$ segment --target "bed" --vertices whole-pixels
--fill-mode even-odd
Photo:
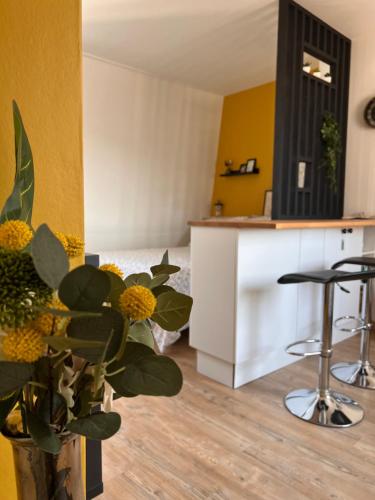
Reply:
[[[135,273],[145,272],[149,272],[151,265],[159,264],[165,251],[165,248],[155,248],[151,249],[124,250],[106,251],[101,251],[97,252],[100,257],[100,264],[113,263],[117,265],[123,272],[125,276]],[[169,260],[171,264],[179,266],[181,269],[180,273],[172,274],[168,283],[178,291],[182,293],[190,295],[190,277],[191,273],[190,260],[190,247],[175,247],[169,249]],[[158,325],[154,324],[153,331],[156,343],[161,351],[178,340],[181,335],[181,331],[187,328],[188,324],[177,332],[168,332],[160,328]]]

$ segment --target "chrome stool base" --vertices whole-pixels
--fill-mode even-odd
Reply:
[[[324,396],[321,396],[319,390],[303,389],[299,389],[291,392],[284,398],[284,403],[287,409],[295,416],[308,422],[322,426],[339,428],[350,427],[358,423],[363,419],[364,413],[360,405],[349,397],[331,390],[327,391]]]
[[[331,373],[337,380],[356,387],[375,390],[375,367],[368,363],[363,363],[359,361],[357,362],[341,362],[336,364],[331,367]]]

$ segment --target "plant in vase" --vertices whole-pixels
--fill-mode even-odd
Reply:
[[[179,271],[178,267],[170,264],[167,251],[160,264],[151,267],[150,271],[125,277],[115,265],[105,265],[98,269],[85,264],[69,271],[69,258],[83,252],[83,243],[79,238],[51,231],[45,223],[34,230],[31,225],[34,185],[33,161],[31,151],[18,109],[14,103],[16,151],[16,174],[14,188],[3,209],[0,218],[0,431],[12,442],[19,498],[28,500],[63,499],[82,500],[83,493],[80,463],[80,436],[101,440],[109,438],[119,430],[122,417],[112,410],[112,397],[161,396],[175,396],[182,388],[182,374],[176,363],[168,357],[156,354],[153,348],[152,322],[158,323],[164,330],[175,331],[188,322],[192,304],[192,297],[176,292],[168,283],[170,275]],[[101,404],[102,410],[92,411]]]

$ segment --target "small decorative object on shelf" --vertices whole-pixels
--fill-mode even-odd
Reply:
[[[223,208],[224,204],[219,200],[214,204],[215,213],[214,211],[216,217],[221,217],[223,213]]]
[[[311,71],[311,63],[309,61],[305,61],[307,62],[303,63],[303,71],[307,72],[305,73],[310,73]]]
[[[247,164],[245,163],[243,164],[241,164],[240,167],[240,173],[243,174],[247,172]]]
[[[81,469],[80,436],[95,440],[109,439],[120,429],[121,415],[111,410],[114,391],[118,397],[155,396],[175,396],[181,389],[183,381],[180,369],[172,359],[155,353],[152,329],[153,322],[168,331],[176,331],[188,322],[192,305],[191,297],[177,292],[167,283],[171,274],[177,273],[181,268],[170,264],[167,250],[160,264],[152,266],[149,273],[132,274],[124,278],[115,266],[100,269],[86,264],[70,270],[70,259],[83,251],[83,244],[79,238],[52,232],[45,223],[35,229],[31,227],[34,191],[34,170],[31,149],[16,102],[13,106],[16,152],[16,171],[14,188],[0,213],[0,431],[12,444],[16,475],[18,500],[84,499]],[[98,406],[103,405],[103,410],[97,411]]]
[[[231,160],[225,160],[224,165],[225,163],[226,168],[226,172],[224,173],[230,174],[228,173],[232,172],[233,161]]]
[[[251,173],[253,172],[255,167],[256,167],[256,159],[254,158],[252,159],[248,159],[247,162],[246,167],[246,171],[247,173]]]
[[[325,112],[321,129],[321,135],[324,146],[322,165],[325,169],[328,182],[331,190],[335,192],[337,191],[337,162],[342,151],[341,140],[341,136],[338,123],[334,116],[331,112]]]
[[[374,98],[370,100],[365,109],[364,116],[364,118],[367,124],[371,127],[375,128],[375,98]]]
[[[330,73],[326,73],[324,76],[324,80],[328,83],[332,83],[332,75]]]

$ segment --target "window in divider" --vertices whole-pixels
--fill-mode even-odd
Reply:
[[[332,83],[332,78],[331,65],[321,60],[307,52],[303,52],[303,70],[307,73],[328,83]]]

